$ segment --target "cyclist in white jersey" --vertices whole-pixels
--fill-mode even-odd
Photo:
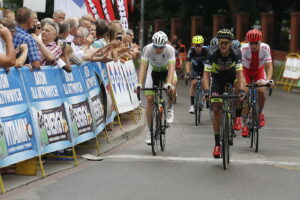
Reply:
[[[171,97],[168,103],[167,119],[167,123],[172,123],[174,119],[174,113],[173,106],[175,98],[176,92],[175,88],[177,79],[175,69],[175,49],[171,45],[167,44],[168,38],[166,34],[162,31],[158,31],[153,35],[152,39],[152,43],[144,47],[142,56],[141,61],[139,73],[138,80],[137,90],[140,89],[142,84],[144,80],[144,76],[147,70],[147,75],[145,85],[146,88],[151,88],[155,85],[158,86],[159,80],[163,80],[165,83],[164,87],[166,87],[168,92]],[[148,125],[150,129],[152,110],[152,106],[154,99],[154,91],[146,91],[147,101],[147,109],[146,111]],[[151,137],[150,130],[148,136],[147,134],[146,143],[151,145]]]

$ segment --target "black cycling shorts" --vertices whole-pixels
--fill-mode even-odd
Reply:
[[[168,72],[169,71],[160,72],[152,71],[151,74],[153,82],[153,86],[161,87],[159,86],[159,82],[161,79],[162,83],[165,83],[167,78]],[[160,86],[163,87],[163,85]]]
[[[236,78],[236,70],[235,68],[231,68],[231,69],[224,71],[222,71],[218,73],[211,73],[212,80],[212,84],[211,89],[212,95],[222,95],[224,92],[226,82],[227,83],[232,84],[233,87],[235,82]]]

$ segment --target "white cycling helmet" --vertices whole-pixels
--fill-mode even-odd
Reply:
[[[168,39],[167,35],[162,31],[159,31],[155,33],[154,34],[152,38],[153,45],[157,47],[165,47],[166,43],[167,43]]]

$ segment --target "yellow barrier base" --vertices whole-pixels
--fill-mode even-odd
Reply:
[[[3,194],[5,193],[5,190],[2,178],[1,173],[0,176],[0,187]]]
[[[36,175],[37,163],[38,163],[37,158],[33,158],[22,162],[16,163],[15,173],[18,175],[19,175],[35,176]]]

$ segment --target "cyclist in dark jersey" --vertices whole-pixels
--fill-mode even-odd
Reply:
[[[203,36],[199,35],[197,35],[192,38],[193,47],[190,48],[188,52],[186,66],[185,71],[186,69],[186,75],[187,77],[191,77],[192,81],[190,89],[190,92],[191,104],[189,109],[189,113],[193,114],[194,112],[194,100],[195,94],[196,80],[197,76],[201,76],[202,77],[207,56],[208,52],[207,48],[203,46],[204,40]],[[192,65],[192,70],[191,68]]]
[[[241,97],[240,101],[245,95],[245,86],[242,65],[241,52],[239,49],[232,46],[231,42],[234,38],[233,34],[230,30],[226,29],[221,29],[217,34],[218,41],[218,45],[213,47],[209,51],[207,61],[205,65],[203,77],[203,84],[205,96],[207,99],[209,95],[209,89],[210,77],[212,78],[211,93],[212,96],[217,95],[222,95],[224,91],[226,83],[230,83],[235,86],[237,92],[238,90]],[[215,139],[215,145],[213,155],[216,158],[220,158],[220,120],[222,109],[222,101],[217,99],[212,100],[213,108],[213,128]]]

